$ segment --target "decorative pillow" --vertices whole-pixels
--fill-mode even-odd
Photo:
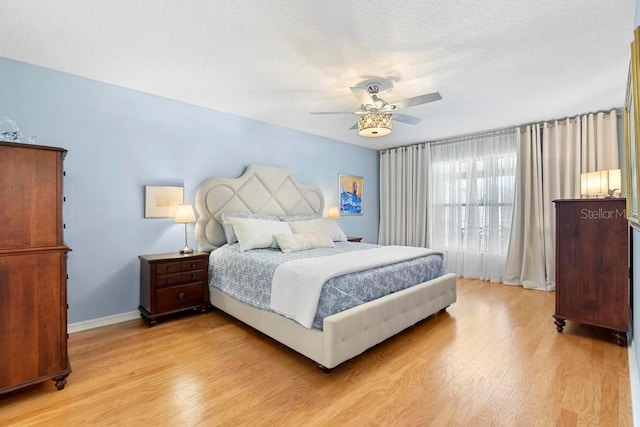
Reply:
[[[333,241],[348,241],[343,231],[341,230],[333,219],[323,218],[304,221],[288,222],[291,230],[295,233],[322,232],[326,234]]]
[[[275,234],[292,234],[289,224],[284,222],[259,219],[232,217],[229,220],[234,229],[235,234],[237,237],[240,248],[243,252],[251,249],[272,247],[277,248],[277,243],[273,236]]]
[[[315,214],[299,214],[295,215],[280,215],[279,218],[282,221],[289,222],[293,222],[309,220],[321,218],[321,215]]]
[[[309,232],[311,233],[295,234],[275,234],[273,236],[276,240],[278,245],[283,253],[287,253],[311,249],[314,248],[320,248],[333,247],[335,246],[332,240],[323,232]]]
[[[224,211],[220,214],[223,229],[226,237],[227,243],[231,244],[238,242],[238,240],[232,225],[228,220],[233,217],[242,218],[248,218],[268,220],[274,221],[278,221],[279,219],[277,215],[261,214],[252,213],[235,211]]]

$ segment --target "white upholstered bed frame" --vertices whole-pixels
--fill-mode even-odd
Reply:
[[[456,301],[456,278],[452,273],[440,277],[324,318],[323,331],[306,328],[294,321],[274,313],[254,308],[226,295],[215,288],[209,292],[212,305],[315,361],[324,369],[330,369],[420,321],[444,309]],[[276,167],[257,165],[249,165],[240,178],[211,178],[201,183],[197,189],[195,202],[198,215],[195,231],[199,251],[211,251],[226,243],[220,217],[222,211],[238,211],[282,215],[292,215],[313,213],[322,215],[324,208],[324,198],[320,188],[299,184],[288,170]]]

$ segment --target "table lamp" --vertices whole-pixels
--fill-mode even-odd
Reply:
[[[187,245],[187,224],[190,223],[195,222],[195,217],[193,209],[191,204],[176,205],[176,210],[175,223],[184,223],[185,229],[185,244],[184,248],[179,252],[182,254],[190,254],[195,251]]]

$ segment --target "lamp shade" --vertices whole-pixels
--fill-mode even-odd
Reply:
[[[195,222],[195,215],[191,204],[176,205],[176,210],[175,223],[188,223]]]
[[[328,210],[327,217],[331,219],[337,219],[341,217],[339,210],[337,206],[330,206]]]
[[[602,189],[602,185],[601,181],[600,172],[590,172],[586,173],[581,173],[581,194],[585,196],[595,196],[600,195],[605,193]]]
[[[380,113],[368,113],[361,116],[358,121],[358,134],[365,137],[379,137],[387,135],[391,132],[392,122],[392,118],[390,114]]]
[[[621,188],[621,169],[610,169],[581,174],[581,195],[592,196],[607,195],[612,196],[614,192],[618,191],[619,192]]]

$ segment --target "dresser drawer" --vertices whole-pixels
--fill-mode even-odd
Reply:
[[[159,289],[156,292],[156,302],[157,310],[163,312],[181,309],[188,307],[201,305],[203,300],[203,288],[201,283],[190,284],[182,285]]]
[[[181,276],[181,283],[197,282],[195,281],[201,282],[205,281],[206,271],[204,270],[200,270],[196,271],[192,271],[186,272],[181,273],[180,278]]]
[[[204,282],[206,275],[206,270],[199,270],[197,271],[193,271],[181,272],[169,274],[157,275],[156,278],[156,286],[159,287],[176,286],[174,285],[185,284],[195,282]]]
[[[181,269],[183,263],[179,262],[172,262],[170,263],[160,263],[156,265],[156,273],[157,275],[161,275],[173,273],[178,273],[183,270]]]
[[[181,271],[202,270],[204,270],[206,266],[205,264],[205,260],[203,259],[195,259],[193,260],[187,261],[183,261],[181,264]]]
[[[156,286],[161,287],[172,286],[184,283],[182,279],[182,273],[178,272],[177,273],[158,275],[156,277]]]

